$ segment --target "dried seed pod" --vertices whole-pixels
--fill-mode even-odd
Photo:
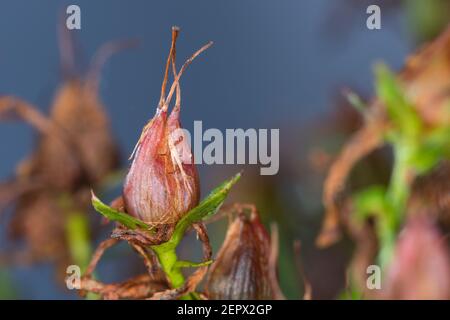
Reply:
[[[167,62],[161,93],[161,97],[155,115],[144,128],[135,150],[134,158],[124,184],[123,195],[126,211],[130,214],[152,225],[172,224],[177,222],[182,216],[199,203],[199,192],[200,188],[198,176],[189,144],[181,129],[179,118],[180,114],[180,92],[178,80],[186,66],[197,55],[208,47],[208,45],[199,50],[183,67],[177,76],[175,69],[175,44],[179,29],[173,28],[172,44]],[[174,80],[169,93],[165,98],[165,91],[169,68],[171,61],[174,69]],[[175,105],[170,115],[168,117],[168,107],[175,88],[177,97]]]
[[[416,216],[410,218],[405,229],[399,238],[392,264],[389,268],[381,297],[385,299],[450,299],[450,256],[445,241],[436,228],[427,217]]]
[[[108,120],[98,92],[98,86],[101,66],[111,54],[131,44],[129,41],[111,42],[105,44],[98,51],[87,73],[80,75],[76,72],[74,63],[75,56],[70,35],[64,23],[60,30],[65,31],[60,39],[64,80],[57,92],[51,106],[51,112],[49,116],[42,114],[31,104],[17,97],[7,96],[0,97],[0,119],[20,118],[38,130],[38,143],[32,154],[17,166],[15,177],[5,184],[0,184],[0,214],[7,205],[14,204],[15,210],[10,226],[10,234],[14,240],[24,239],[27,245],[22,256],[31,261],[51,260],[56,262],[63,273],[71,257],[67,249],[66,228],[67,219],[72,212],[87,212],[91,207],[89,193],[91,186],[98,186],[118,165],[118,147],[113,139]],[[70,205],[62,205],[62,199],[68,196]]]
[[[80,80],[78,79],[72,79],[66,82],[57,93],[52,105],[51,116],[52,120],[69,135],[73,139],[73,143],[70,157],[74,158],[73,154],[76,153],[76,159],[81,167],[81,173],[85,183],[97,185],[109,173],[117,167],[118,163],[118,149],[112,134],[108,118],[99,97],[96,85],[89,78]],[[69,160],[65,161],[57,160],[65,165],[70,164]],[[47,141],[47,148],[51,148],[52,142]],[[57,167],[57,164],[52,163],[52,167]]]
[[[96,53],[90,64],[88,71],[80,75],[76,72],[74,48],[74,41],[64,26],[60,26],[60,38],[62,69],[64,73],[64,80],[55,95],[52,104],[49,119],[57,132],[40,135],[37,149],[27,166],[28,176],[37,176],[44,179],[47,185],[58,189],[73,190],[81,184],[88,185],[98,185],[113,170],[117,169],[119,152],[111,130],[108,117],[99,95],[99,81],[101,68],[111,55],[118,51],[133,45],[134,41],[114,41],[103,44]]]
[[[273,299],[275,295],[271,282],[270,265],[269,260],[271,250],[269,235],[260,221],[255,210],[249,217],[242,213],[237,216],[233,223],[229,226],[224,243],[218,253],[217,258],[210,269],[205,289],[206,293],[210,299],[245,299]]]

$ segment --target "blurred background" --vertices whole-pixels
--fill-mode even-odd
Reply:
[[[322,218],[321,191],[328,156],[318,149],[324,148],[330,153],[337,152],[347,136],[357,128],[360,121],[341,95],[342,88],[351,88],[368,99],[373,93],[373,63],[383,61],[396,71],[401,67],[406,57],[422,43],[438,34],[450,20],[447,1],[432,0],[426,1],[415,0],[403,1],[320,0],[286,1],[146,1],[142,0],[52,1],[3,0],[0,5],[0,94],[17,96],[35,105],[46,114],[62,79],[57,32],[59,18],[69,4],[78,4],[81,9],[81,30],[71,31],[76,37],[78,68],[81,72],[87,68],[89,60],[100,45],[110,40],[139,39],[139,46],[116,54],[107,62],[101,73],[100,96],[110,120],[114,136],[120,147],[122,168],[127,168],[127,160],[147,120],[152,117],[158,100],[164,65],[170,42],[171,25],[178,25],[181,29],[177,54],[179,63],[210,39],[215,45],[195,61],[182,78],[183,105],[182,120],[185,128],[192,130],[194,120],[203,120],[203,128],[280,128],[280,170],[276,176],[259,176],[259,166],[200,166],[202,196],[232,173],[245,169],[240,184],[231,193],[227,201],[254,202],[259,209],[264,223],[278,222],[281,234],[279,268],[281,286],[288,298],[301,298],[303,286],[293,253],[293,240],[302,241],[301,259],[308,278],[313,284],[315,298],[335,298],[343,288],[345,267],[353,246],[345,240],[326,250],[315,249],[314,243]],[[2,261],[0,268],[0,298],[50,299],[79,298],[75,292],[67,290],[61,280],[55,279],[53,263],[47,262],[20,264]],[[32,152],[35,142],[35,130],[20,122],[1,122],[0,127],[0,143],[1,147],[0,178],[5,180],[11,177],[18,162]],[[116,281],[145,270],[140,261],[125,244],[110,252],[100,266],[98,273],[104,281]],[[14,210],[12,206],[0,219],[0,252],[24,245],[7,241],[8,222]],[[381,6],[382,30],[367,30],[366,25],[366,9],[371,3]],[[216,252],[223,238],[226,222],[209,226],[209,234]],[[201,255],[198,246],[190,236],[182,246],[181,256]],[[92,247],[108,236],[111,226],[97,225],[98,230],[92,238]],[[116,187],[109,188],[102,198],[111,200],[120,193],[120,181]],[[380,181],[387,178],[371,171]]]

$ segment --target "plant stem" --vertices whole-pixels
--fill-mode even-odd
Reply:
[[[89,262],[91,254],[91,250],[89,232],[89,228],[87,219],[86,215],[81,212],[72,211],[67,214],[66,231],[66,236],[72,261],[78,265],[82,269],[83,273]]]
[[[79,266],[83,273],[84,273],[88,265],[91,255],[91,251],[88,220],[85,214],[81,212],[73,211],[68,212],[68,216],[66,224],[66,236],[68,244],[70,254],[73,262]],[[89,292],[86,297],[86,299],[91,300],[96,300],[100,297],[98,295],[91,292]]]
[[[410,191],[410,187],[408,181],[408,175],[411,169],[409,165],[410,158],[414,151],[410,144],[405,141],[400,141],[393,144],[394,152],[394,163],[389,186],[386,195],[386,210],[381,219],[378,231],[380,242],[380,248],[379,259],[382,270],[389,263],[394,252],[396,235],[403,219]]]
[[[178,288],[184,285],[185,279],[180,267],[179,268],[176,264],[178,260],[175,248],[177,248],[170,245],[168,246],[164,244],[160,245],[154,246],[151,247],[155,253],[161,265],[162,269],[166,275],[169,281],[172,288]],[[191,300],[195,297],[191,294],[187,294],[179,299],[186,300]]]
[[[153,249],[157,256],[162,268],[170,282],[170,285],[174,288],[179,288],[184,284],[185,280],[180,268],[175,266],[177,260],[177,256],[175,250],[168,250],[162,249],[158,246],[154,246]]]
[[[413,150],[406,142],[394,145],[394,155],[395,159],[389,187],[387,194],[387,198],[394,212],[397,226],[403,215],[410,190],[408,182],[408,174],[410,170],[408,163]]]

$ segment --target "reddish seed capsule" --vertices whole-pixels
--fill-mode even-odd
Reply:
[[[178,79],[180,74],[176,76],[169,95],[165,99],[165,88],[167,80],[168,69],[171,61],[174,67],[175,42],[178,30],[174,28],[173,32],[172,45],[166,67],[165,77],[163,82],[161,99],[154,117],[145,127],[136,148],[133,161],[124,185],[123,196],[127,212],[149,224],[155,225],[176,223],[181,217],[198,204],[199,200],[199,179],[189,144],[182,132],[179,118],[180,114],[180,93]],[[175,105],[170,115],[168,117],[168,106],[175,87],[177,88],[177,97]]]
[[[127,212],[150,224],[174,223],[188,211],[196,206],[199,200],[199,182],[195,164],[183,163],[177,147],[171,146],[169,140],[173,128],[179,126],[178,115],[168,117],[165,110],[158,109],[154,117],[145,130],[137,148],[136,153],[124,186],[124,198]],[[183,141],[179,143],[187,143]]]
[[[273,299],[274,295],[270,282],[269,266],[270,246],[270,241],[269,236],[260,221],[256,213],[252,213],[249,218],[244,214],[240,214],[229,227],[225,240],[219,252],[216,260],[212,266],[209,273],[205,289],[207,294],[210,299],[230,299],[234,300],[241,299]]]

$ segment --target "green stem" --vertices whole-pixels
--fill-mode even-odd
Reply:
[[[403,219],[410,191],[410,187],[408,183],[408,175],[410,170],[409,161],[414,151],[406,141],[400,141],[394,145],[394,164],[388,189],[386,195],[385,213],[381,216],[378,231],[380,242],[380,247],[379,260],[382,270],[389,263],[394,252],[396,235]]]
[[[169,281],[172,288],[179,288],[184,284],[185,280],[180,268],[176,266],[177,258],[175,249],[169,250],[166,248],[158,246],[153,246],[152,248],[156,254],[161,266],[167,277]]]
[[[89,229],[89,225],[87,217],[84,213],[76,211],[70,211],[68,213],[66,225],[66,237],[71,258],[74,263],[79,266],[84,274],[90,260],[91,252]],[[89,300],[96,300],[100,297],[93,293],[89,292],[86,298]]]
[[[413,150],[405,142],[394,146],[394,152],[395,160],[390,183],[387,195],[387,198],[394,212],[395,216],[396,224],[398,224],[402,217],[405,209],[410,189],[408,182],[408,173],[410,169],[408,163]]]
[[[380,243],[380,247],[379,258],[378,258],[381,269],[384,270],[393,255],[395,246],[396,230],[393,224],[393,219],[389,219],[393,214],[392,210],[388,210],[386,216],[379,220],[378,236]]]
[[[181,271],[181,267],[177,265],[178,260],[176,252],[176,248],[169,243],[165,243],[160,245],[154,246],[151,247],[155,253],[168,280],[172,288],[178,288],[184,285],[185,281],[184,275]],[[183,296],[179,299],[186,300],[191,300],[195,299],[195,295],[191,294]]]
[[[86,268],[90,260],[91,252],[90,240],[89,233],[89,227],[86,215],[81,212],[76,211],[72,211],[67,213],[66,232],[66,236],[68,244],[70,254],[73,262],[79,266],[83,273]]]

